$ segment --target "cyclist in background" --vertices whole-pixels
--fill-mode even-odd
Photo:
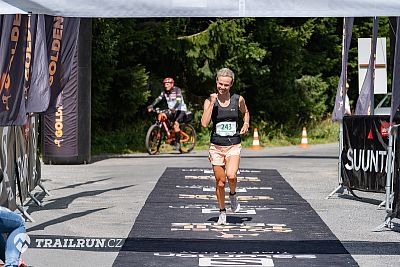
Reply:
[[[174,86],[174,82],[173,78],[168,77],[163,80],[164,85],[164,89],[161,93],[153,102],[149,107],[148,105],[148,111],[151,112],[158,103],[164,99],[166,100],[168,107],[171,113],[171,120],[173,123],[173,129],[175,133],[175,149],[179,151],[181,150],[180,143],[180,130],[179,123],[183,121],[185,117],[187,109],[186,105],[183,98],[182,91],[178,86]]]

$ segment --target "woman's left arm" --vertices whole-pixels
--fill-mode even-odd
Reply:
[[[250,115],[244,99],[242,96],[240,96],[239,101],[239,110],[242,112],[243,116],[243,125],[240,131],[240,134],[242,134],[246,135],[248,132],[249,127]]]

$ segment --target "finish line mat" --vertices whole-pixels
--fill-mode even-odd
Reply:
[[[113,265],[114,267],[141,266],[185,267],[204,266],[243,266],[247,267],[268,266],[359,266],[340,242],[311,207],[283,178],[276,170],[252,169],[240,169],[238,174],[237,193],[241,208],[239,213],[230,212],[229,198],[226,199],[227,217],[228,225],[217,225],[219,211],[215,195],[215,180],[211,169],[197,169],[167,168],[149,196]]]

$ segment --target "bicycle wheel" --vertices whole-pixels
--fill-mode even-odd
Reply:
[[[181,127],[180,135],[181,153],[187,153],[193,150],[196,144],[196,134],[195,130],[193,126],[189,124],[186,124]]]
[[[145,142],[146,148],[149,154],[152,155],[158,153],[161,143],[161,134],[162,134],[159,127],[157,125],[153,125],[151,126],[150,126],[147,132]]]

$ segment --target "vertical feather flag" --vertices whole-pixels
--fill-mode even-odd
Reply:
[[[355,114],[358,115],[368,115],[373,114],[374,102],[373,104],[374,90],[375,64],[376,54],[377,39],[378,27],[378,18],[374,16],[373,21],[373,29],[371,45],[371,51],[370,58],[367,71],[357,102]]]
[[[333,121],[339,121],[343,119],[344,114],[345,110],[346,93],[346,76],[348,53],[350,46],[352,35],[352,31],[354,20],[354,18],[345,18],[343,28],[343,39],[342,62],[342,69],[337,90],[334,109],[333,111],[332,118]]]

